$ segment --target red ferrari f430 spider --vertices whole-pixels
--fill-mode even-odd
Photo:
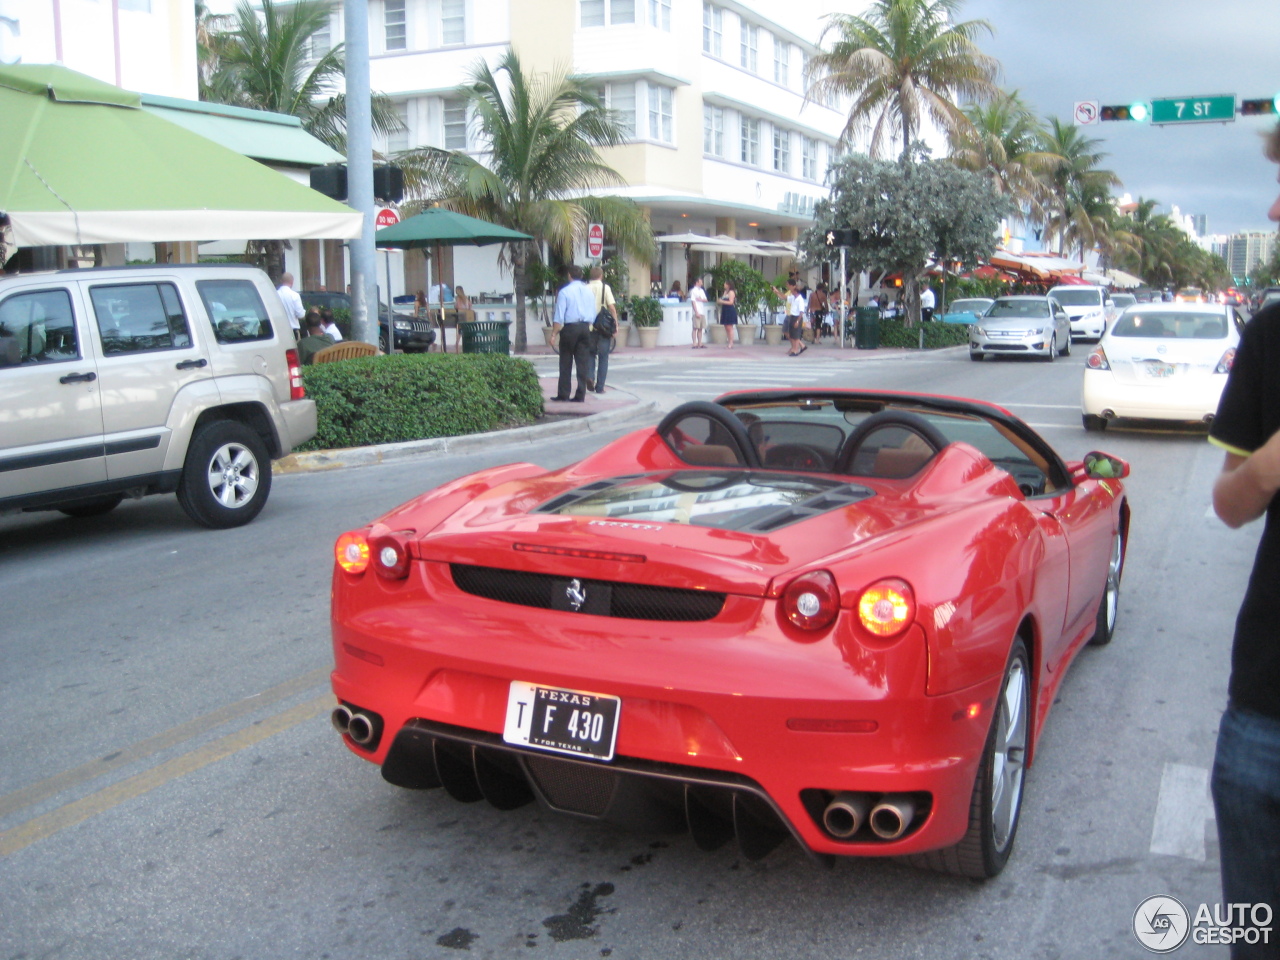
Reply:
[[[1068,464],[1022,420],[988,403],[923,395],[845,390],[778,390],[736,393],[681,405],[655,426],[623,436],[571,467],[550,471],[525,463],[485,470],[428,492],[338,540],[333,588],[334,723],[352,752],[380,766],[384,779],[406,788],[443,787],[453,798],[511,808],[533,801],[563,813],[652,830],[687,830],[702,849],[736,839],[745,857],[761,857],[789,836],[814,855],[912,856],[919,865],[980,878],[1000,872],[1015,842],[1024,780],[1056,691],[1077,650],[1112,639],[1129,523],[1124,460],[1098,453]]]

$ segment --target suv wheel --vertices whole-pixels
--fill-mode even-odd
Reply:
[[[243,525],[256,517],[266,502],[271,484],[271,463],[262,439],[251,429],[237,421],[212,421],[199,428],[191,440],[177,494],[180,505],[192,520],[206,527],[221,529]]]

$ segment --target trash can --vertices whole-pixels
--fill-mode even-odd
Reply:
[[[856,311],[855,344],[857,349],[878,349],[880,336],[879,323],[879,310],[875,307],[859,307]]]
[[[458,323],[458,328],[462,337],[462,353],[488,353],[509,354],[510,350],[509,329],[512,321],[485,320]]]

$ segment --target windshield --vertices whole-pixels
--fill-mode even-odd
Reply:
[[[968,312],[979,314],[992,302],[984,299],[977,298],[975,299],[962,299],[953,301],[950,308],[952,312]]]
[[[1101,290],[1089,289],[1056,288],[1049,294],[1063,306],[1100,306],[1103,302]]]
[[[1130,311],[1121,316],[1111,331],[1111,337],[1190,339],[1204,340],[1227,338],[1228,326],[1224,316],[1190,312],[1185,313],[1138,311]]]
[[[989,309],[985,315],[985,319],[1032,317],[1040,318],[1049,316],[1048,302],[1044,300],[998,300]]]

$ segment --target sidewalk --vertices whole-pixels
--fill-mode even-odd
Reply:
[[[558,376],[555,371],[540,375],[546,421],[523,427],[477,434],[344,449],[296,453],[274,462],[274,471],[281,474],[322,471],[377,464],[412,457],[472,453],[519,443],[533,444],[547,438],[608,431],[634,420],[653,419],[672,406],[672,397],[606,386],[604,394],[588,392],[584,402],[554,401]],[[736,362],[742,360],[783,359],[788,349],[787,343],[771,347],[760,341],[747,346],[708,344],[706,349],[696,351],[688,345],[649,348],[618,346],[610,356],[611,361],[623,359],[647,359],[663,361]],[[851,347],[843,348],[829,338],[823,342],[811,343],[803,354],[788,361],[797,364],[906,358],[921,352],[899,348],[860,350]],[[531,360],[555,360],[559,354],[544,344],[530,344],[524,356]]]

